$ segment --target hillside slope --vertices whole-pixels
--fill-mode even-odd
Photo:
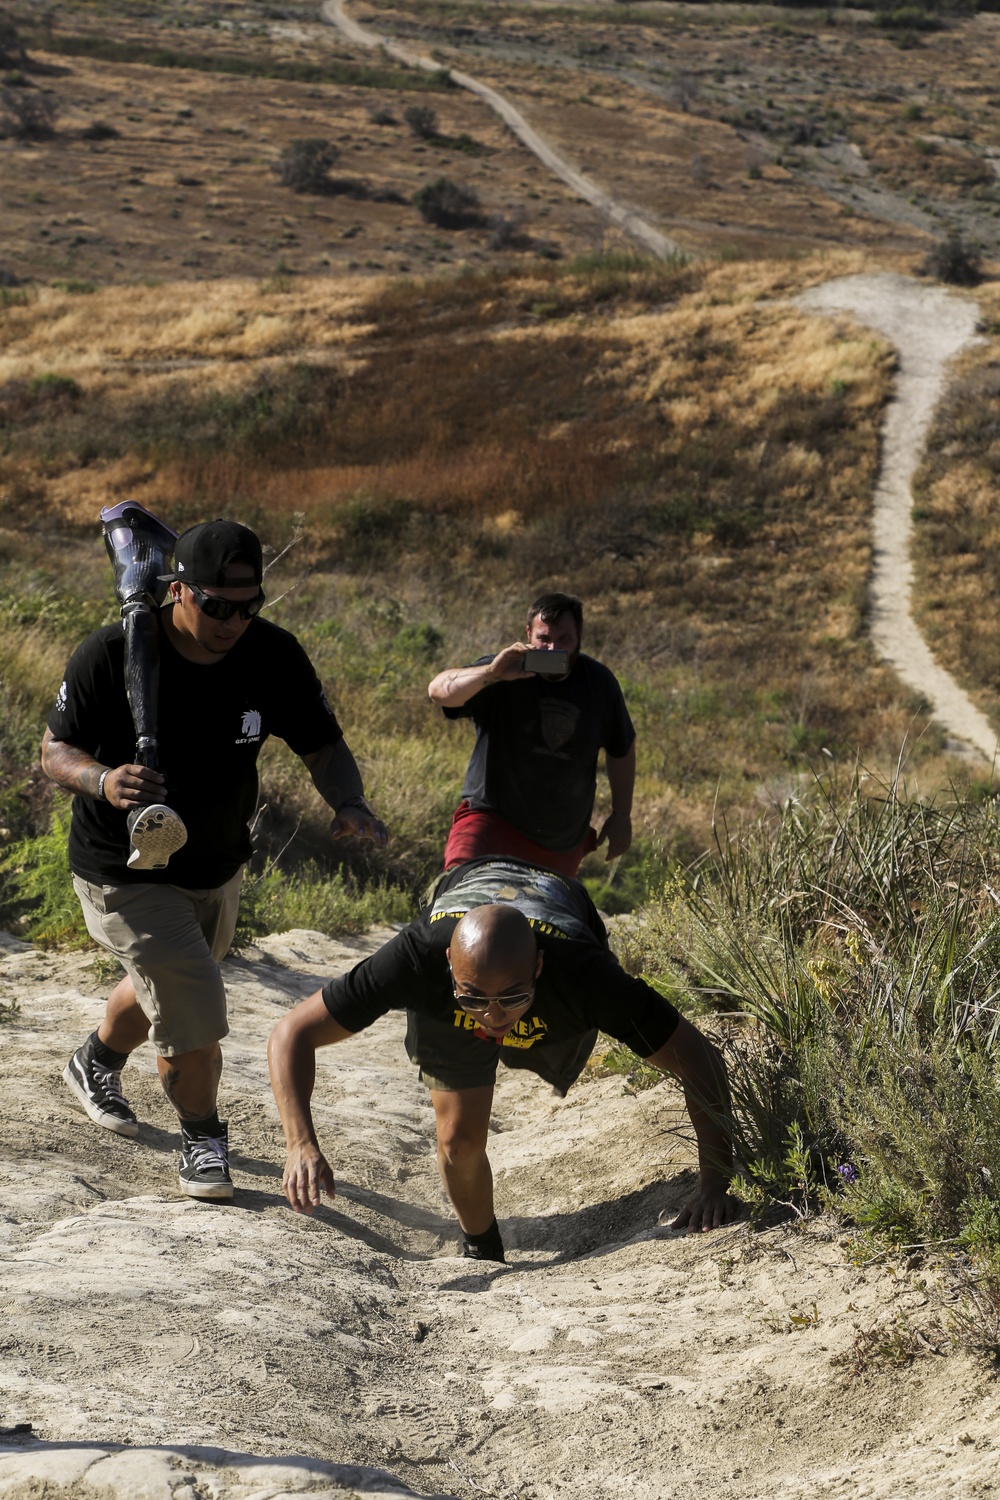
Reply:
[[[0,1495],[63,1497],[245,1497],[411,1491],[464,1497],[637,1496],[640,1500],[824,1496],[973,1495],[994,1483],[998,1390],[962,1357],[938,1353],[946,1342],[933,1274],[912,1257],[905,1265],[851,1264],[828,1226],[730,1230],[688,1240],[658,1226],[658,1216],[683,1197],[692,1151],[678,1135],[678,1096],[667,1087],[630,1097],[616,1077],[585,1081],[562,1103],[535,1080],[509,1076],[498,1090],[492,1153],[511,1265],[489,1272],[456,1259],[457,1232],[434,1173],[431,1109],[403,1054],[400,1020],[391,1018],[321,1060],[316,1117],[339,1176],[339,1198],[310,1220],[292,1216],[280,1195],[280,1132],[264,1074],[265,1035],[284,1008],[378,939],[339,942],[303,931],[266,940],[261,951],[225,964],[233,1011],[222,1093],[236,1151],[234,1205],[193,1204],[175,1189],[177,1134],[146,1054],[125,1071],[126,1086],[144,1124],[135,1143],[92,1128],[58,1078],[66,1057],[97,1017],[102,989],[89,956],[46,955],[3,937],[2,995],[21,1009],[4,1027],[0,1169],[3,1176],[0,1421],[33,1424],[31,1437],[0,1437]]]

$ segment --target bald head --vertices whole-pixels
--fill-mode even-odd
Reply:
[[[460,919],[453,932],[450,948],[452,964],[466,972],[487,975],[506,969],[521,975],[534,975],[538,945],[531,927],[524,915],[514,907],[506,904],[490,904],[473,908]]]

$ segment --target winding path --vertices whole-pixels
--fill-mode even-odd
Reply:
[[[917,627],[911,608],[913,570],[910,554],[912,531],[912,477],[919,461],[933,414],[944,387],[947,362],[975,341],[979,309],[975,302],[901,275],[886,273],[834,279],[801,295],[796,304],[804,310],[829,315],[848,314],[890,339],[900,355],[895,392],[886,412],[882,432],[882,462],[876,490],[873,519],[874,556],[871,583],[871,636],[878,654],[893,666],[902,681],[929,701],[935,715],[953,736],[971,745],[992,762],[997,754],[998,734],[951,675],[939,665]]]
[[[588,202],[658,257],[665,259],[684,254],[680,246],[639,215],[618,202],[594,181],[576,169],[533,129],[517,109],[498,92],[465,72],[448,67],[449,75],[455,84],[481,98],[506,124],[512,132],[553,174],[564,182],[582,199]],[[431,57],[371,31],[352,20],[344,11],[344,0],[326,0],[319,9],[322,18],[337,29],[349,40],[368,49],[383,48],[388,55],[410,66],[431,72],[441,72],[441,64]]]
[[[873,522],[874,557],[871,584],[871,636],[878,654],[893,666],[902,681],[930,703],[934,714],[950,734],[993,762],[998,750],[998,734],[951,675],[938,664],[917,627],[911,608],[913,573],[910,551],[912,531],[912,480],[944,382],[947,362],[974,341],[979,312],[976,302],[894,273],[835,278],[796,299],[801,309],[823,315],[849,314],[889,339],[899,352],[896,392],[887,409],[882,432],[882,464],[876,489]],[[484,100],[539,160],[586,201],[662,259],[683,253],[680,246],[577,170],[548,143],[501,94],[470,75],[451,68],[453,82]],[[344,0],[324,0],[319,14],[349,40],[368,49],[382,47],[388,55],[410,66],[437,72],[439,62],[361,26],[344,12]]]

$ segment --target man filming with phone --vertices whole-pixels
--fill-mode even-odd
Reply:
[[[611,670],[582,652],[583,608],[577,596],[551,592],[534,601],[528,612],[526,638],[470,666],[442,671],[429,683],[428,694],[450,719],[471,717],[476,727],[476,740],[445,849],[445,869],[485,855],[507,855],[539,863],[562,874],[575,876],[585,855],[606,842],[608,862],[622,855],[632,843],[631,812],[635,770],[635,733],[620,686]],[[613,808],[598,833],[591,825],[599,751],[603,748]]]

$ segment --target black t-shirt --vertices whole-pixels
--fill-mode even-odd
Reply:
[[[474,808],[494,811],[523,833],[545,847],[560,851],[576,848],[586,836],[595,800],[597,760],[601,747],[615,759],[626,754],[636,736],[619,684],[608,667],[581,653],[566,680],[553,683],[538,676],[489,684],[460,707],[443,709],[447,718],[473,718],[477,738],[467,769],[462,796]],[[494,658],[486,655],[474,665],[486,665]]]
[[[342,732],[308,656],[292,634],[256,617],[236,645],[216,663],[201,665],[181,657],[160,628],[159,732],[161,765],[166,779],[165,801],[183,818],[189,838],[163,870],[130,871],[126,864],[129,846],[125,812],[94,798],[75,796],[68,848],[72,870],[95,885],[158,881],[193,889],[217,887],[229,879],[251,854],[249,827],[255,811],[258,788],[256,761],[266,737],[275,733],[300,755],[341,740]],[[47,726],[55,738],[87,751],[109,768],[135,762],[135,732],[125,688],[125,636],[117,623],[94,632],[78,648],[69,663]]]
[[[534,930],[544,957],[531,1008],[502,1043],[517,1048],[563,1042],[598,1027],[643,1057],[651,1056],[671,1037],[680,1016],[675,1007],[643,980],[626,974],[607,947],[604,925],[581,883],[515,859],[484,858],[457,867],[440,879],[429,907],[379,951],[325,986],[322,997],[332,1017],[348,1031],[361,1031],[391,1009],[407,1009],[456,1027],[468,1041],[469,1059],[495,1056],[496,1042],[476,1034],[473,1021],[455,1001],[445,954],[458,919],[469,909],[492,902],[509,902],[522,911]]]

